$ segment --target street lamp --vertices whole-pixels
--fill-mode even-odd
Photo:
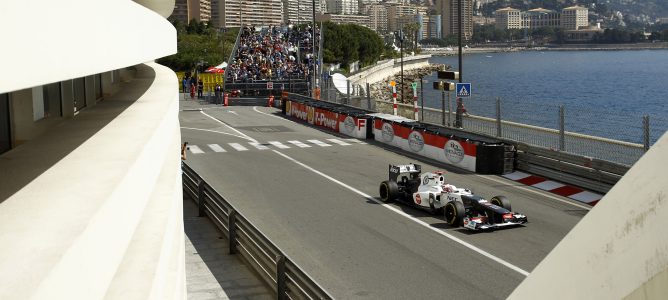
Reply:
[[[395,31],[395,37],[399,39],[400,43],[400,73],[401,81],[400,79],[401,91],[401,102],[404,103],[404,92],[403,71],[403,47],[404,37],[403,30],[399,29],[401,30]]]
[[[316,35],[316,31],[315,4],[315,0],[312,0],[312,15],[313,27],[312,32],[313,30],[312,43],[312,60],[313,66],[312,83],[312,96],[315,96],[316,84],[316,59],[315,50],[316,52],[315,43]]]
[[[463,25],[462,18],[462,0],[458,0],[458,59],[459,83],[463,83],[462,58],[462,29]],[[455,118],[456,119],[455,123],[455,127],[460,128],[462,127],[462,117],[463,107],[462,100],[459,96],[456,99],[456,104],[457,106]]]

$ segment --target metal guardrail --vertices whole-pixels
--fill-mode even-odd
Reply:
[[[473,115],[463,115],[463,126],[465,130],[507,140],[550,149],[559,149],[563,146],[563,152],[604,160],[629,167],[635,163],[645,152],[644,145],[576,133],[518,123]],[[446,107],[445,117],[441,109],[425,108],[424,111],[420,110],[419,115],[424,117],[422,122],[443,125],[443,119],[446,126],[454,121],[454,110],[451,114]],[[412,117],[413,111],[413,105],[399,103],[398,106],[409,112]]]
[[[239,253],[242,257],[276,293],[278,299],[334,299],[279,248],[260,232],[252,223],[244,217],[212,187],[190,167],[184,161],[182,165],[183,177],[183,192],[192,198],[198,205],[200,217],[208,216],[229,241],[229,254],[235,254]]]

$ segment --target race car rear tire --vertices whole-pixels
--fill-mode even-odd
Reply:
[[[512,211],[511,207],[511,203],[509,199],[508,199],[504,196],[500,196],[500,195],[492,198],[490,201],[493,204],[504,208],[508,210],[508,211]]]
[[[463,219],[465,215],[465,209],[464,205],[460,202],[456,201],[449,201],[444,207],[444,214],[446,223],[451,226],[456,227],[461,226]]]
[[[379,192],[381,200],[386,203],[390,202],[394,200],[398,197],[399,193],[398,184],[394,181],[383,181],[380,185]]]

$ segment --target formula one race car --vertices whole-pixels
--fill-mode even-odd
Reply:
[[[421,174],[421,166],[416,164],[409,164],[405,165],[389,165],[389,180],[380,183],[380,197],[383,202],[398,200],[429,210],[432,214],[443,213],[448,224],[455,227],[462,226],[470,230],[483,230],[523,224],[527,222],[527,216],[511,211],[511,203],[505,196],[495,196],[488,201],[479,196],[474,195],[469,189],[459,188],[445,182],[445,173],[441,171],[429,172]]]

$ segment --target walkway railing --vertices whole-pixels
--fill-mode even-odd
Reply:
[[[240,214],[232,205],[190,167],[184,161],[182,165],[184,194],[189,196],[198,204],[200,217],[208,216],[229,241],[229,254],[235,254],[239,253],[243,258],[276,293],[279,299],[329,299],[333,298],[306,273],[288,256],[279,248],[275,245],[256,228],[253,223]]]

